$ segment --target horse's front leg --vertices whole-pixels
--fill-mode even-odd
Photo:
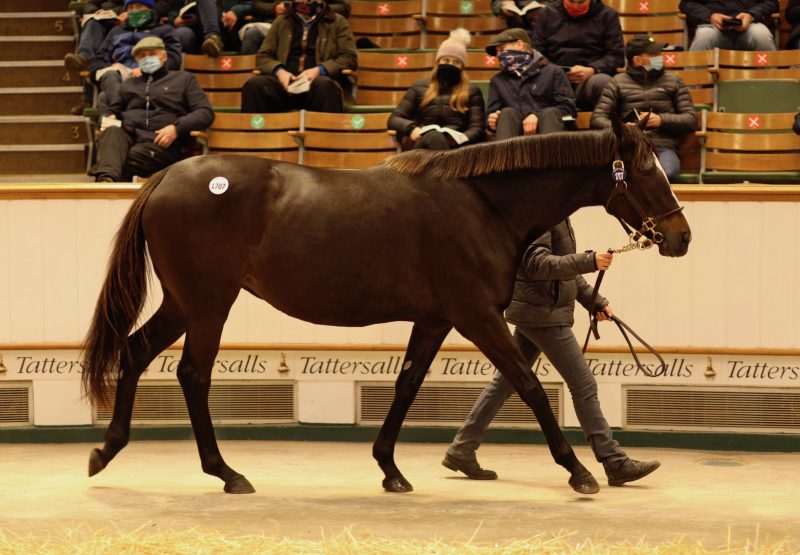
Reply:
[[[395,384],[395,396],[383,425],[373,445],[373,455],[385,475],[382,485],[385,490],[391,492],[413,492],[413,487],[404,477],[396,465],[394,459],[394,449],[401,427],[409,408],[413,401],[439,348],[451,329],[451,326],[433,327],[424,327],[415,323],[400,372]]]
[[[466,327],[457,326],[459,332],[474,343],[509,381],[523,400],[533,411],[542,429],[554,460],[570,472],[569,484],[578,493],[591,494],[599,492],[599,485],[593,476],[580,462],[564,436],[553,413],[544,390],[536,375],[529,368],[500,313],[492,313],[474,320]]]
[[[90,477],[102,471],[108,464],[128,443],[135,394],[140,376],[155,357],[180,337],[185,330],[182,315],[170,296],[165,292],[164,301],[154,315],[135,333],[128,339],[130,347],[128,354],[123,356],[120,375],[117,384],[113,416],[105,435],[103,448],[94,448],[90,454],[88,473]]]
[[[225,482],[224,491],[228,493],[253,493],[255,490],[249,481],[226,464],[218,448],[208,405],[208,400],[212,369],[219,347],[225,317],[201,317],[188,324],[183,354],[177,372],[187,405],[201,461],[202,470],[206,473],[218,477]]]

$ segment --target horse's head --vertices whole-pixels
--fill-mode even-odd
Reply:
[[[650,241],[658,245],[660,254],[666,256],[681,256],[686,254],[691,237],[690,228],[658,158],[656,150],[643,131],[646,120],[635,126],[626,125],[617,118],[612,118],[613,131],[617,140],[617,152],[612,168],[610,193],[604,202],[606,211],[618,218],[634,240],[641,244]]]

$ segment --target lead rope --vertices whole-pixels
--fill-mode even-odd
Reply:
[[[666,373],[666,364],[662,356],[627,324],[615,315],[608,318],[617,325],[626,342],[639,370],[649,377],[655,377],[655,374],[642,364],[627,333],[628,332],[660,361],[662,371]],[[585,355],[592,334],[598,341],[600,337],[597,327],[597,314],[594,309],[599,295],[599,290],[605,274],[605,270],[600,270],[594,286],[588,311],[590,319],[590,323],[582,351]],[[619,249],[608,249],[607,252],[611,254],[619,254],[635,250],[645,250],[653,247],[653,242],[639,232],[633,231],[629,233],[629,243]],[[623,184],[626,176],[623,162],[617,159],[612,165],[612,176],[616,184]]]

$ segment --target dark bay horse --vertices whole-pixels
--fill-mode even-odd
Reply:
[[[607,211],[657,241],[661,255],[680,256],[687,252],[691,232],[650,143],[640,129],[616,123],[612,130],[527,137],[467,147],[450,152],[411,151],[367,170],[327,170],[240,156],[210,156],[184,160],[152,177],[134,202],[118,230],[108,271],[85,343],[83,383],[89,397],[102,403],[109,385],[117,383],[113,417],[102,448],[91,452],[88,475],[99,473],[128,442],[134,395],[140,375],[155,357],[185,333],[185,343],[177,375],[186,400],[204,472],[223,479],[226,493],[253,493],[252,484],[224,462],[217,445],[208,406],[211,371],[229,311],[242,288],[291,316],[325,325],[360,326],[392,321],[413,321],[413,328],[390,410],[374,444],[373,454],[385,476],[382,485],[389,492],[407,492],[413,489],[394,462],[394,448],[402,422],[442,342],[453,327],[469,340],[506,376],[539,421],[555,461],[570,472],[569,484],[579,493],[595,493],[600,488],[565,439],[548,404],[544,390],[518,350],[502,315],[510,301],[517,264],[530,241],[581,207],[605,204]],[[148,253],[163,290],[163,302],[152,317],[132,334],[147,294]]]

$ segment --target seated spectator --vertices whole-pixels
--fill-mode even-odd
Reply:
[[[579,109],[592,110],[606,85],[623,65],[624,55],[624,43],[618,14],[615,10],[603,4],[601,0],[560,0],[542,9],[532,41],[533,47],[554,64],[563,68],[576,93],[576,103]]]
[[[101,91],[98,102],[101,113],[106,111],[116,100],[120,86],[128,76],[141,77],[141,72],[131,52],[132,48],[143,38],[152,37],[162,38],[167,50],[167,69],[178,70],[181,66],[181,55],[180,44],[171,26],[159,24],[154,14],[155,0],[125,0],[124,5],[128,15],[123,24],[114,28],[108,33],[103,42],[90,61],[89,68],[93,79],[98,84]]]
[[[611,127],[611,119],[613,112],[622,120],[631,123],[646,118],[647,133],[657,148],[660,161],[669,179],[674,180],[680,172],[679,144],[682,136],[696,130],[697,114],[687,87],[677,75],[665,72],[662,51],[666,44],[657,42],[645,35],[637,35],[626,43],[627,71],[616,75],[605,89],[592,115],[591,124],[593,128]]]
[[[97,162],[90,172],[98,182],[130,181],[134,175],[145,177],[183,158],[191,144],[190,132],[207,129],[214,120],[214,113],[207,97],[194,76],[186,71],[172,71],[167,67],[168,55],[163,41],[157,37],[147,37],[134,46],[132,54],[139,66],[140,74],[125,81],[120,88],[118,98],[103,115],[103,129],[97,141]]]
[[[784,14],[787,22],[793,26],[786,44],[786,49],[800,49],[800,0],[789,0]]]
[[[436,64],[430,77],[416,81],[407,92],[388,120],[388,128],[397,131],[398,138],[407,137],[414,143],[414,148],[446,150],[481,141],[484,135],[484,100],[480,89],[470,82],[463,70],[467,60],[467,47],[470,41],[469,31],[457,28],[440,46],[436,55]],[[433,125],[454,130],[459,134],[450,134],[433,129],[422,133],[422,128]]]
[[[796,134],[800,135],[800,113],[799,111],[797,115],[796,113],[795,120],[793,126],[793,130]]]
[[[102,2],[95,0],[83,5],[80,35],[78,46],[75,52],[67,53],[64,58],[65,69],[76,74],[87,70],[89,60],[101,44],[107,33],[116,25],[122,23],[127,16],[127,12],[123,11],[123,0],[110,0]],[[71,115],[82,115],[84,109],[91,107],[93,96],[93,88],[90,83],[86,82],[82,93],[82,102],[70,110]],[[91,18],[84,19],[88,16],[101,15],[97,12],[106,12],[110,10],[115,13],[116,17],[106,17],[107,13],[100,19]]]
[[[492,0],[491,5],[493,13],[499,17],[505,17],[507,24],[509,28],[523,28],[527,30],[533,30],[538,19],[541,8],[552,0]]]
[[[242,46],[237,32],[245,25],[245,17],[251,14],[251,0],[192,0],[196,5],[181,16],[176,14],[172,22],[175,28],[183,51],[187,53],[197,53],[201,51],[211,57],[217,57],[224,48],[238,52]],[[183,4],[190,4],[189,0]]]
[[[696,28],[690,51],[712,50],[716,47],[729,50],[772,51],[776,49],[772,32],[765,24],[772,14],[779,11],[778,0],[681,0],[679,8],[687,17],[687,24],[690,29]]]
[[[352,34],[346,19],[333,11],[321,0],[294,0],[288,12],[277,17],[267,33],[256,59],[256,67],[262,74],[249,79],[244,85],[242,92],[242,113],[265,113],[284,112],[294,109],[305,109],[322,112],[343,112],[342,71],[346,69],[354,70],[357,66],[357,53]]]
[[[550,133],[564,130],[563,116],[577,116],[573,91],[563,71],[559,66],[552,64],[531,46],[528,33],[522,29],[516,28],[504,31],[493,38],[486,48],[486,53],[499,58],[501,71],[492,78],[489,85],[487,112],[487,128],[495,133],[496,139],[505,139],[517,136]]]
[[[243,32],[240,31],[242,43],[241,54],[256,54],[262,44],[269,26],[277,16],[287,14],[292,2],[284,1],[279,2],[256,0],[252,0],[252,14],[253,22],[246,25]],[[347,19],[350,13],[350,0],[329,0],[327,3],[330,9]]]

